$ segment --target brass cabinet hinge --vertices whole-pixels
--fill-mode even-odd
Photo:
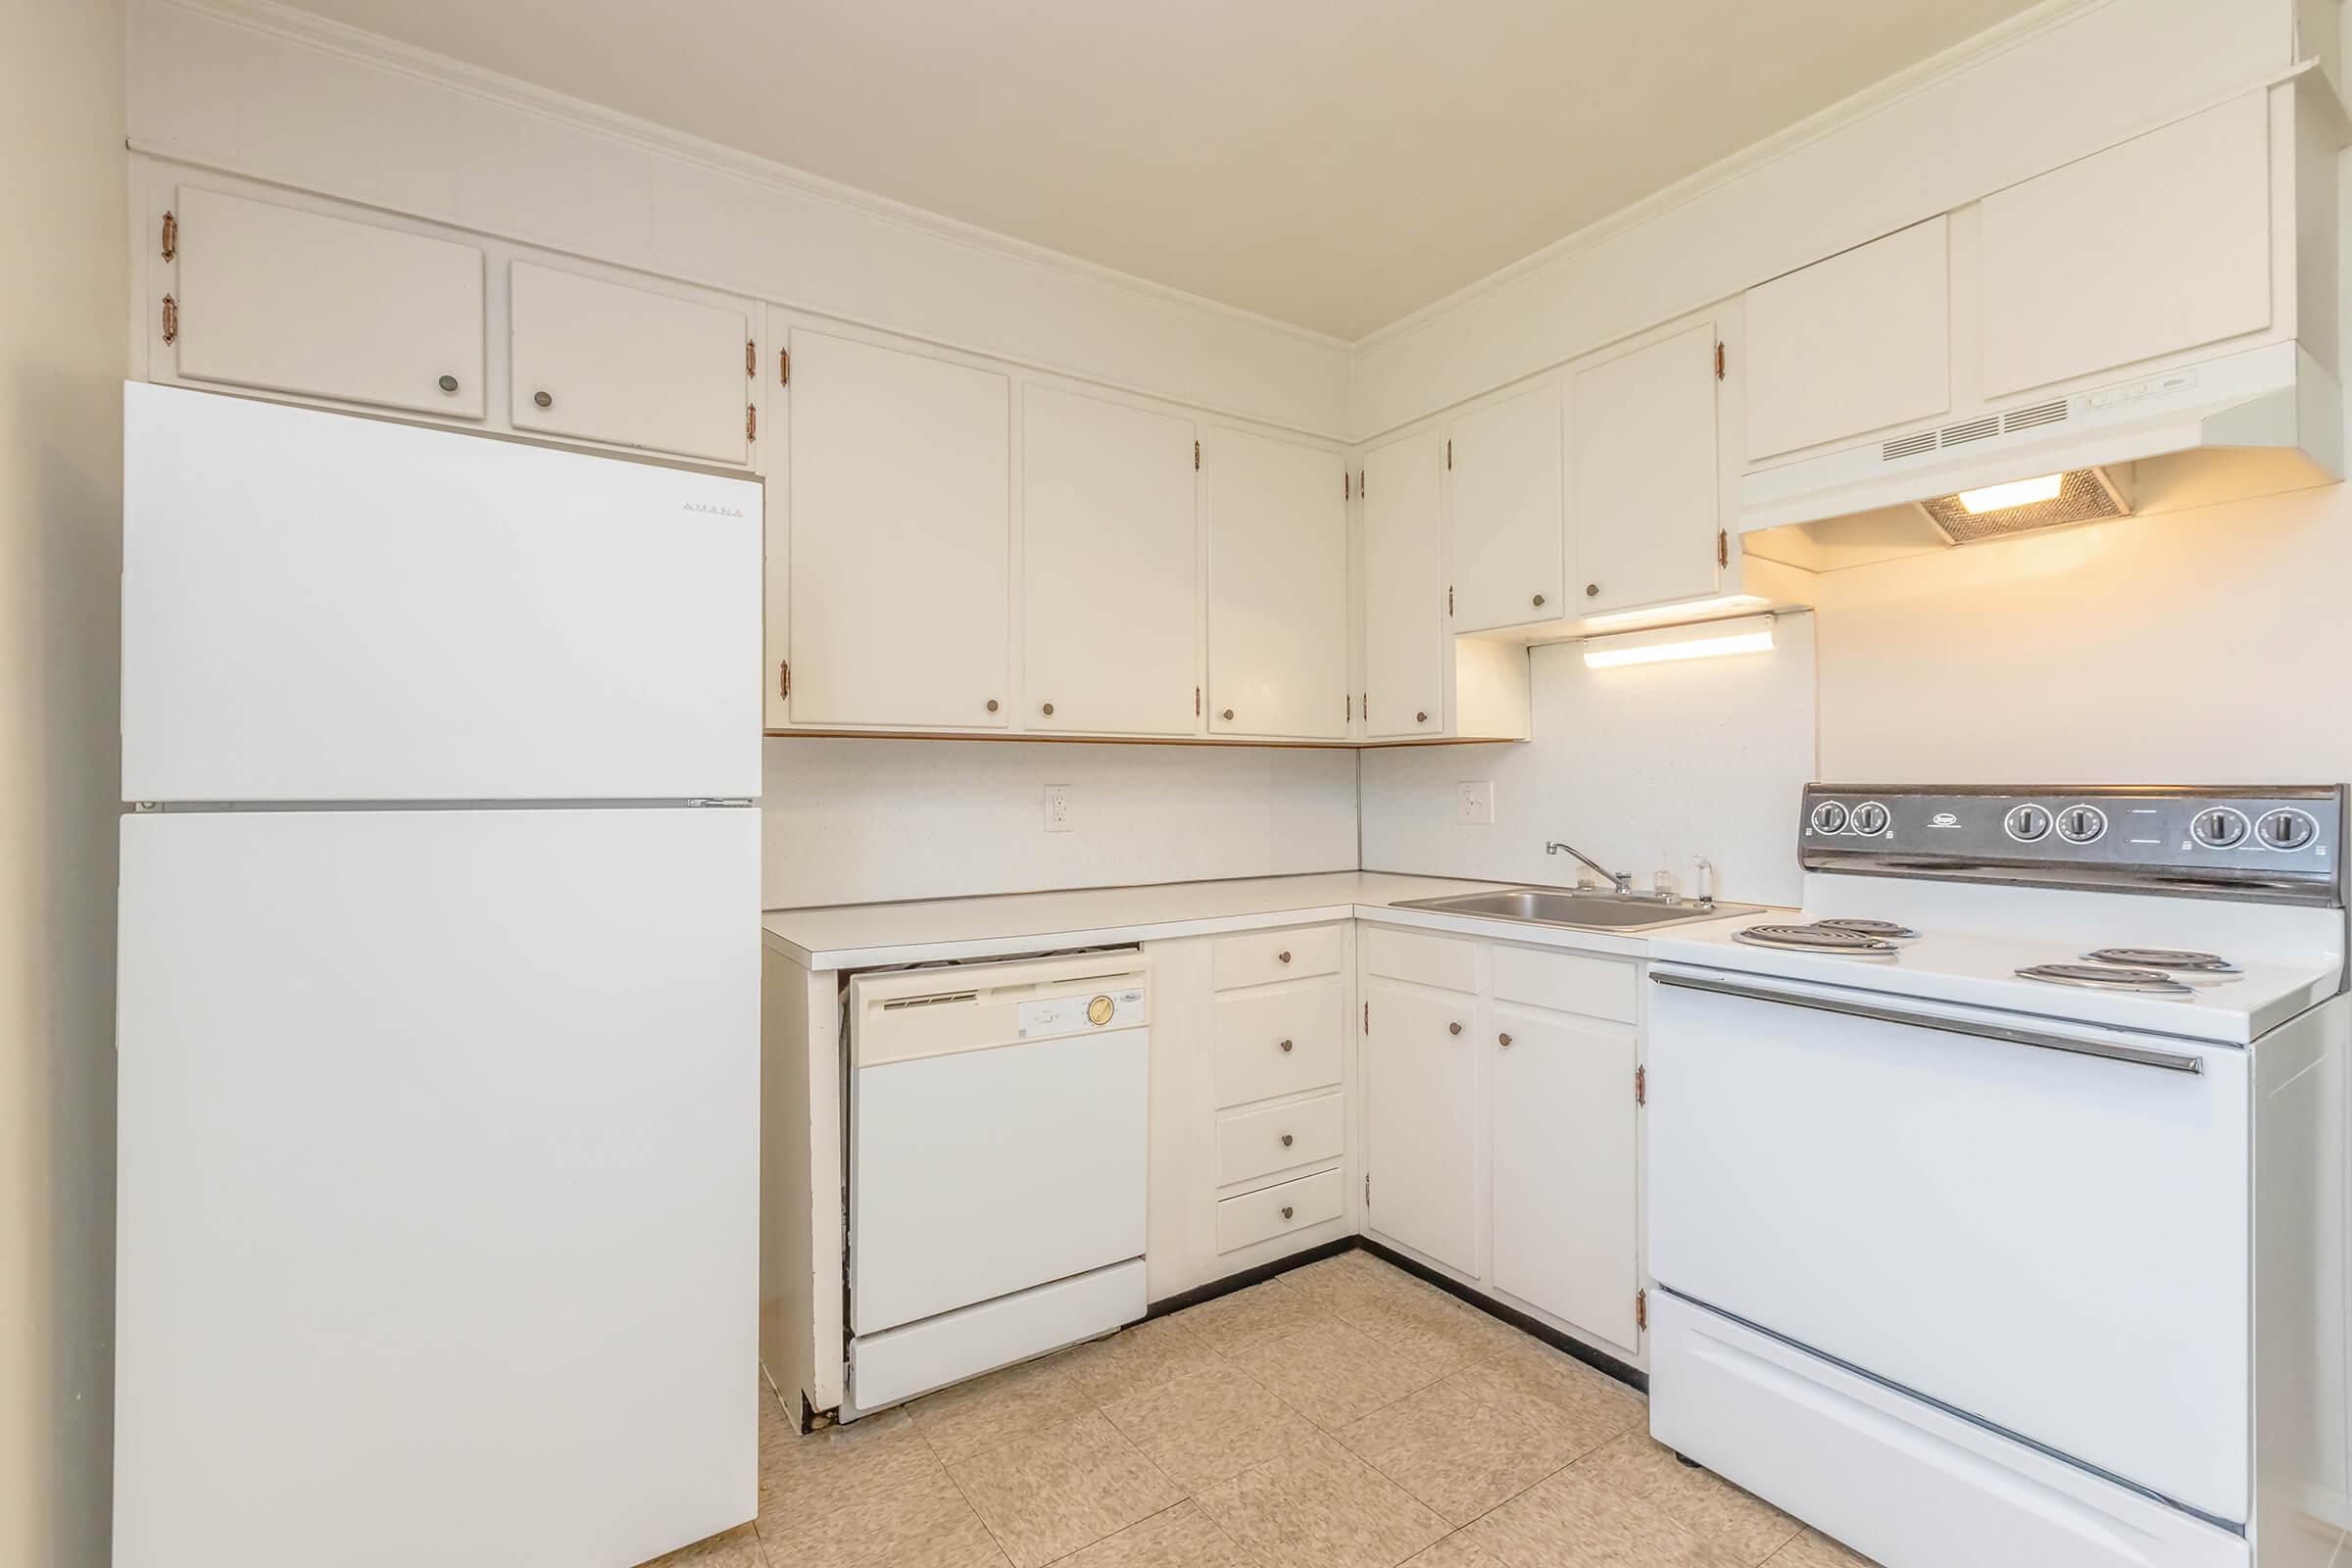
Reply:
[[[1721,380],[1725,379],[1727,362],[1725,345],[1719,340],[1714,347],[1714,371],[1716,379]]]
[[[161,258],[168,262],[174,260],[176,255],[178,227],[174,212],[167,211],[162,220],[161,230]]]
[[[1344,469],[1343,476],[1343,486],[1344,500],[1352,499],[1352,476]]]
[[[756,378],[757,368],[756,340],[747,339],[746,346],[746,372],[747,378]]]
[[[1447,612],[1449,616],[1454,613],[1454,586],[1449,583],[1447,591]]]
[[[1194,464],[1196,471],[1200,470],[1201,464],[1200,442],[1197,438],[1193,445]]]
[[[1635,1102],[1639,1105],[1646,1104],[1646,1091],[1645,1066],[1638,1065],[1635,1076]]]
[[[163,299],[162,308],[162,320],[163,342],[169,346],[175,341],[178,330],[178,309],[174,296],[167,292]]]
[[[1719,568],[1728,567],[1728,530],[1718,529],[1716,559]]]
[[[1198,684],[1195,691],[1195,711],[1197,717],[1200,715],[1202,696],[1201,689]]]
[[[1448,438],[1446,445],[1446,462],[1447,470],[1451,471],[1453,465],[1453,452],[1451,440]]]
[[[1646,1291],[1643,1289],[1637,1292],[1636,1315],[1638,1329],[1646,1330],[1647,1325],[1646,1312]]]
[[[791,683],[789,660],[780,662],[779,668],[779,698],[789,700]]]
[[[1357,475],[1356,490],[1359,499],[1368,495],[1368,470],[1359,470]]]
[[[791,366],[789,348],[779,348],[779,384],[789,385]]]
[[[746,434],[747,441],[756,440],[757,436],[757,405],[747,404]]]
[[[1351,693],[1345,698],[1346,711],[1346,717],[1348,722],[1353,722],[1353,698]]]
[[[1363,1033],[1369,1034],[1369,1004],[1368,1001],[1363,1004]]]
[[[1368,1210],[1370,1200],[1371,1181],[1368,1171],[1363,1178],[1363,1200]]]

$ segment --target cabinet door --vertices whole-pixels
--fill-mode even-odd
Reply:
[[[1574,598],[1584,612],[1604,612],[1712,595],[1717,586],[1718,472],[1714,323],[1710,321],[1578,372],[1572,377],[1570,472],[1575,559],[1585,581]]]
[[[177,192],[176,325],[173,369],[182,378],[478,419],[484,413],[483,254],[471,246],[182,185]]]
[[[1551,383],[1463,415],[1447,430],[1453,569],[1453,631],[1467,632],[1555,618],[1563,612],[1564,559],[1562,401],[1559,385]]]
[[[1477,1140],[1475,998],[1423,992],[1375,981],[1365,983],[1366,1168],[1370,1178],[1367,1223],[1371,1228],[1466,1273],[1477,1273]]]
[[[1748,459],[1754,461],[1945,412],[1950,408],[1950,305],[1947,220],[1940,216],[1760,285],[1744,296],[1747,348],[1745,412]]]
[[[1443,733],[1446,720],[1443,703],[1447,633],[1444,613],[1445,586],[1439,541],[1443,472],[1443,434],[1435,429],[1371,450],[1363,459],[1363,705],[1366,736],[1385,737]]]
[[[2271,321],[2270,184],[2267,94],[2255,92],[1987,197],[1982,204],[1984,380],[1989,398],[2131,364],[2265,328]]]
[[[1009,386],[1004,375],[862,342],[798,329],[791,333],[790,441],[791,715],[795,724],[1001,728],[1009,717]]]
[[[1187,419],[1034,385],[1023,396],[1023,567],[1025,725],[1033,729],[1190,736],[1197,732],[1197,591],[1195,425]]]
[[[747,460],[750,319],[736,311],[517,261],[511,265],[511,420],[516,428],[732,463]]]
[[[1636,1294],[1639,1289],[1635,1076],[1638,1055],[1633,1031],[1626,1026],[1539,1009],[1497,1004],[1493,1090],[1493,1277],[1495,1287],[1623,1347],[1637,1347]]]
[[[1213,429],[1203,438],[1210,522],[1208,632],[1210,730],[1227,734],[1340,739],[1347,734],[1347,514],[1344,461],[1336,453],[1234,430]]]

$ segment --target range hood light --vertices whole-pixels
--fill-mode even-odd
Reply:
[[[2021,506],[2051,501],[2059,497],[2064,479],[2062,472],[1959,492],[1958,501],[1969,514],[1977,515]]]
[[[1679,626],[1588,639],[1583,660],[1589,667],[1597,668],[1772,651],[1774,646],[1773,617],[1767,614],[1702,624]]]

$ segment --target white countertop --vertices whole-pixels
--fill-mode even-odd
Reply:
[[[1378,872],[1330,873],[767,911],[761,919],[766,944],[814,971],[1002,956],[1060,948],[1100,946],[1327,920],[1374,918],[1435,930],[1634,957],[1647,956],[1650,939],[1641,935],[1587,931],[1395,907],[1396,903],[1517,885]],[[1665,928],[1680,933],[1698,928],[1692,924]]]

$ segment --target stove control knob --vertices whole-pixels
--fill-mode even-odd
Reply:
[[[1874,836],[1885,832],[1888,825],[1890,813],[1885,805],[1875,802],[1866,802],[1852,808],[1850,819],[1853,832]]]
[[[2304,811],[2293,808],[2278,808],[2264,814],[2255,825],[2256,837],[2265,848],[2288,852],[2300,850],[2309,845],[2317,835],[2317,826],[2312,817]]]
[[[1848,808],[1841,803],[1833,800],[1822,802],[1815,807],[1810,819],[1813,830],[1825,834],[1837,834],[1844,831],[1848,823]]]
[[[2209,808],[2198,813],[2190,823],[2190,835],[2197,845],[2213,849],[2229,849],[2243,843],[2250,831],[2249,823],[2243,813],[2231,808],[2223,807]]]
[[[2047,836],[2052,826],[2051,813],[2038,805],[2025,804],[2013,808],[2004,818],[2004,828],[2009,837],[2021,843],[2035,843]]]
[[[2073,844],[2086,844],[2096,841],[2105,833],[2109,821],[2099,808],[2085,805],[2077,805],[2068,808],[2057,815],[2057,830],[2062,838]]]

